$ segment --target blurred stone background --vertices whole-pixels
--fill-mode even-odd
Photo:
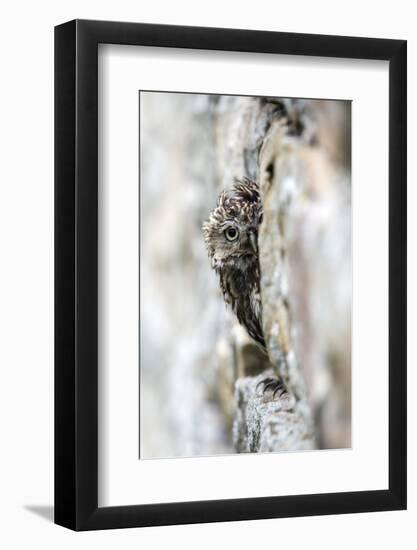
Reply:
[[[350,447],[350,429],[351,230],[350,141],[350,102],[343,102],[146,92],[140,94],[141,301],[140,372],[141,458],[211,455],[238,452]],[[298,409],[285,413],[256,395],[255,383],[269,364],[226,308],[214,273],[210,268],[200,227],[215,204],[220,191],[232,186],[233,178],[247,175],[260,183],[266,213],[260,237],[263,300],[267,300],[263,322],[273,363],[278,349],[277,322],[282,324],[281,302],[285,305],[284,328],[290,340],[291,365],[286,382],[300,396]]]

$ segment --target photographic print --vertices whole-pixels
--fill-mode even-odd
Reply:
[[[351,444],[351,319],[352,297],[351,222],[351,101],[323,99],[239,96],[151,91],[139,91],[140,251],[140,351],[139,458],[146,459],[349,448]]]

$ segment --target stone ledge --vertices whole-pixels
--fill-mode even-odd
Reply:
[[[241,453],[250,452],[266,452],[311,450],[315,448],[313,427],[310,423],[309,410],[302,401],[297,401],[290,395],[285,399],[272,399],[271,391],[263,395],[261,388],[255,388],[266,376],[274,376],[274,371],[270,370],[256,377],[248,377],[237,379],[235,386],[236,412],[233,428],[233,437],[236,450]]]

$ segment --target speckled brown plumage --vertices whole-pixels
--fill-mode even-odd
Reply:
[[[216,208],[212,212],[208,220],[203,226],[203,230],[209,258],[213,268],[219,275],[220,285],[225,301],[229,304],[236,315],[240,324],[244,326],[251,337],[266,351],[262,328],[262,307],[260,293],[260,272],[257,248],[258,229],[262,219],[262,206],[257,183],[247,178],[235,181],[231,190],[220,194]],[[237,231],[237,236],[232,241],[228,237],[229,231]]]
[[[266,345],[262,325],[262,305],[260,289],[260,269],[257,243],[259,226],[262,222],[262,203],[257,183],[247,178],[235,181],[231,190],[222,192],[218,199],[217,205],[210,215],[209,219],[203,226],[203,231],[208,254],[212,267],[219,276],[220,287],[226,303],[230,305],[240,324],[244,326],[249,334],[265,353],[267,353]],[[274,398],[278,393],[279,397],[287,393],[284,383],[278,379],[267,378],[262,381],[265,391],[271,390]]]

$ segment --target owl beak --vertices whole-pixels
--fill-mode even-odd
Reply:
[[[254,253],[257,254],[258,250],[257,242],[257,238],[255,234],[251,232],[249,234],[249,241]]]

